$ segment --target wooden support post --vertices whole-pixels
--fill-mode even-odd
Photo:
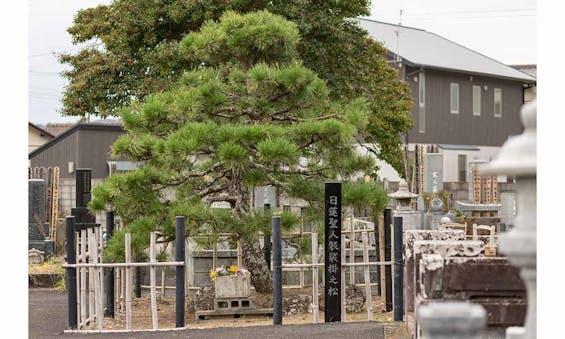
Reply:
[[[80,290],[81,292],[80,285],[80,275],[81,269],[79,268],[77,269],[76,270],[76,284],[77,282],[76,291],[77,289],[76,299],[77,311],[76,309],[77,317],[77,326],[80,326],[81,319],[80,302]],[[76,257],[76,262],[79,263],[80,261],[80,232],[76,231],[76,223],[75,226],[75,246],[76,248],[75,253]]]
[[[157,311],[156,288],[156,267],[151,265],[150,270],[151,301],[152,321],[153,329],[158,329],[158,316]],[[156,261],[156,255],[155,251],[156,243],[156,233],[151,231],[150,236],[150,263],[154,264]]]
[[[86,305],[87,307],[86,300],[87,300],[86,295],[87,295],[86,290],[87,285],[86,280],[86,268],[80,268],[80,289],[81,293],[80,302],[81,311],[80,309],[81,317],[80,323],[86,324],[87,312]],[[85,259],[86,255],[86,236],[87,232],[86,229],[81,229],[80,234],[80,257],[79,261],[82,263],[87,261]]]
[[[386,283],[385,279],[386,275],[385,269],[386,265],[379,265],[380,273],[381,271],[380,278],[380,282],[381,296],[383,299],[383,304],[387,305],[386,304]],[[378,227],[379,227],[379,244],[380,259],[384,261],[385,254],[384,243],[384,220],[383,223],[379,223]]]
[[[372,295],[371,292],[371,288],[370,275],[369,266],[364,266],[365,293],[366,295],[367,308],[368,320],[371,321],[373,320]],[[367,232],[362,232],[363,252],[363,260],[365,264],[369,262],[368,243],[368,237]]]
[[[131,274],[131,268],[125,266],[125,299],[126,327],[127,331],[131,329],[131,313],[132,309],[131,296],[132,283]],[[131,255],[131,233],[125,233],[125,262],[130,264],[132,260]]]
[[[104,268],[99,268],[97,272],[98,277],[99,295],[98,301],[99,312],[100,318],[103,320],[105,309],[104,310],[105,299],[104,301],[105,295],[105,287],[104,272]],[[97,242],[96,244],[97,248],[96,253],[97,251],[96,262],[98,263],[102,263],[103,243],[103,233],[101,227],[97,227]],[[102,327],[99,328],[102,329]]]
[[[95,316],[95,290],[94,292],[95,284],[94,276],[95,274],[95,269],[89,266],[88,271],[88,319],[93,320]],[[94,228],[87,228],[87,246],[88,254],[87,256],[89,264],[94,262],[93,252],[94,250],[92,243],[92,239],[94,236]]]
[[[313,266],[312,269],[312,297],[313,303],[312,308],[313,320],[314,324],[319,322],[319,314],[318,291],[318,267]],[[318,261],[318,234],[314,232],[311,233],[312,245],[312,263],[317,265]]]
[[[301,267],[300,270],[300,274],[299,278],[300,282],[300,288],[303,289],[305,284],[305,278],[304,271],[304,267]],[[303,264],[304,264],[304,256],[302,252],[300,251],[299,250],[299,255],[300,263]],[[303,236],[303,223],[300,223],[300,239],[302,242]]]
[[[354,264],[355,260],[355,244],[354,246],[355,240],[354,220],[354,216],[352,211],[351,215],[350,224],[350,249],[349,262]],[[355,267],[349,267],[350,273],[350,279],[349,283],[352,285],[356,284],[355,283]]]
[[[241,240],[238,240],[237,243],[237,264],[238,268],[241,268],[242,266],[242,255]]]
[[[94,304],[93,306],[95,310],[94,314],[91,314],[91,320],[94,315],[96,319],[98,330],[102,330],[103,326],[103,310],[101,288],[101,284],[99,272],[102,268],[93,268],[94,292]],[[89,238],[89,250],[91,259],[90,262],[97,263],[98,261],[98,239],[97,228],[91,228],[91,235]]]
[[[346,270],[343,266],[340,273],[341,277],[341,313],[341,322],[346,322]],[[341,235],[341,261],[342,263],[346,263],[346,254],[345,235]]]
[[[165,271],[166,267],[162,267],[161,272],[161,294],[164,298],[165,294],[165,276],[166,272]]]
[[[218,267],[217,256],[217,242],[215,242],[213,246],[213,269],[216,269]]]

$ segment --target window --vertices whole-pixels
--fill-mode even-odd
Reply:
[[[419,88],[419,95],[418,116],[418,122],[419,132],[421,133],[425,133],[425,76],[424,72],[421,71],[419,74],[419,80],[418,84]]]
[[[459,154],[458,157],[458,181],[461,182],[465,182],[467,181],[466,177],[467,169],[467,155],[463,154]]]
[[[451,83],[450,86],[450,109],[451,113],[459,113],[459,87],[458,83]]]
[[[473,86],[473,115],[478,116],[482,115],[481,114],[481,87],[479,86]]]
[[[501,117],[502,113],[502,92],[500,88],[494,88],[494,116],[497,117]]]

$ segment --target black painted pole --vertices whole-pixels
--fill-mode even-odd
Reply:
[[[281,236],[281,216],[273,216],[272,219],[273,266],[273,325],[282,325],[282,259]]]
[[[271,267],[271,253],[272,245],[270,236],[268,234],[264,234],[264,257],[266,262],[269,269],[270,271]],[[264,204],[264,211],[267,215],[270,210],[270,204]]]
[[[185,327],[185,278],[184,265],[178,265],[176,268],[176,300],[175,311],[176,317],[176,327]],[[176,227],[175,250],[175,261],[185,261],[185,216],[176,216]]]
[[[106,302],[106,306],[105,315],[114,318],[114,268],[108,268],[105,274],[105,280]],[[106,211],[106,229],[107,241],[113,236],[114,228],[114,211]]]
[[[391,261],[391,234],[392,214],[391,209],[385,209],[384,214],[384,242],[385,240],[384,249],[384,260],[388,262]],[[392,311],[393,307],[392,284],[392,269],[391,265],[385,265],[385,284],[386,300],[385,311],[388,312]]]
[[[68,325],[70,329],[77,329],[77,291],[76,268],[66,268],[66,279],[68,310]],[[66,217],[66,230],[67,252],[67,264],[76,264],[75,231],[75,218],[71,216],[72,217]]]
[[[402,221],[403,223],[402,217],[394,217],[394,261],[395,265],[394,276],[394,321],[402,321],[404,312],[403,297],[403,259],[402,255],[403,243],[403,236],[402,227],[403,229]]]
[[[379,241],[379,218],[374,219],[374,231],[376,259],[377,262],[381,261],[380,252],[380,247],[381,245]],[[381,296],[381,266],[377,266],[376,271],[376,278],[377,290],[376,294],[377,296]]]

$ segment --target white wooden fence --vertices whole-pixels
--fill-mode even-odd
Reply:
[[[133,262],[131,251],[131,233],[125,233],[125,262],[117,263],[104,263],[102,259],[103,241],[101,227],[88,227],[75,232],[76,240],[76,264],[63,264],[64,268],[76,268],[77,282],[77,330],[81,332],[92,328],[91,324],[95,324],[97,332],[103,332],[104,308],[105,304],[104,281],[104,268],[115,268],[114,286],[115,296],[115,311],[118,316],[125,311],[125,321],[126,331],[132,330],[132,304],[133,272],[135,267],[150,267],[150,288],[152,319],[152,329],[156,331],[159,327],[158,321],[156,292],[157,288],[156,281],[156,268],[161,267],[185,265],[184,261],[156,262],[156,232],[150,232],[150,243],[149,262]]]

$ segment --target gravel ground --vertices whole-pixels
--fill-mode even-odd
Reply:
[[[320,338],[345,339],[400,339],[405,338],[399,324],[390,323],[385,325],[375,322],[335,323],[331,324],[312,324],[273,326],[261,326],[203,329],[193,329],[157,332],[111,333],[99,334],[62,334],[67,326],[66,294],[44,289],[29,289],[29,338],[41,338],[80,337],[129,338],[140,338],[189,337],[195,339],[213,338],[218,339],[226,338],[235,339],[253,338],[270,339],[281,338],[304,339]]]

